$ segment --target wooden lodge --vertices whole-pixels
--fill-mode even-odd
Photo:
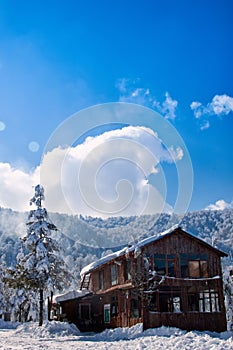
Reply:
[[[145,239],[136,244],[109,255],[85,267],[81,272],[81,291],[72,296],[58,299],[62,311],[63,318],[76,324],[81,331],[100,331],[106,328],[127,327],[142,322],[144,329],[163,326],[176,327],[187,330],[205,330],[221,332],[227,330],[222,280],[221,260],[226,254],[180,228],[176,227],[162,234]]]

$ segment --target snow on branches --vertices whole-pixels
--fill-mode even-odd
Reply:
[[[71,276],[62,258],[59,245],[52,237],[51,231],[57,231],[56,227],[50,220],[46,209],[42,205],[44,198],[44,188],[40,185],[35,186],[35,193],[33,197],[30,201],[30,204],[36,207],[29,212],[27,223],[26,221],[27,229],[26,235],[22,240],[22,246],[17,258],[17,265],[15,269],[10,271],[9,285],[14,288],[26,290],[31,293],[32,291],[39,294],[40,314],[39,318],[40,318],[39,324],[42,325],[43,317],[43,311],[44,297],[49,295],[55,291],[53,290],[63,290],[69,283],[71,279]]]

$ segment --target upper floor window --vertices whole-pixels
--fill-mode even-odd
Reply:
[[[118,273],[117,266],[118,265],[114,264],[112,265],[111,266],[111,285],[114,286],[114,285],[118,284]]]
[[[192,255],[185,254],[181,254],[180,257],[181,273],[181,277],[201,278],[205,278],[208,277],[208,272],[207,255],[203,254],[204,255],[200,255],[190,254]]]
[[[126,281],[131,280],[131,261],[129,260],[125,260],[124,263],[124,280]]]
[[[99,272],[99,289],[102,290],[104,289],[104,272],[105,271],[101,270]]]
[[[160,275],[175,276],[175,255],[173,254],[155,254],[154,259],[154,269],[156,273]]]
[[[195,278],[204,277],[208,277],[207,266],[207,261],[199,260],[195,260],[193,261],[189,261],[189,276]]]

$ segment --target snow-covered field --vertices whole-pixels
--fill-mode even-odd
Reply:
[[[22,350],[20,349],[29,350],[36,349],[45,350],[49,349],[54,350],[90,349],[107,350],[112,349],[117,350],[122,349],[134,349],[132,350],[147,349],[152,350],[166,349],[193,350],[191,349],[206,350],[233,350],[233,333],[228,331],[220,334],[207,332],[188,332],[173,328],[169,328],[163,327],[142,332],[142,325],[140,324],[130,328],[107,330],[98,334],[92,334],[80,333],[76,326],[65,323],[53,322],[47,322],[40,328],[36,323],[16,324],[0,321],[0,349],[9,350]]]

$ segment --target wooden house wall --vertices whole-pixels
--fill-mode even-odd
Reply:
[[[98,294],[99,299],[98,301],[99,309],[99,313],[97,317],[92,319],[95,319],[95,324],[98,324],[102,326],[102,328],[129,327],[141,322],[142,322],[142,315],[136,317],[132,317],[131,310],[131,300],[137,296],[130,294],[135,292],[131,290],[127,290],[115,289],[114,291],[110,291],[106,293],[102,294]],[[110,305],[110,318],[109,322],[105,322],[104,317],[104,305]],[[92,306],[95,308],[96,302],[92,301]],[[113,313],[113,305],[115,309]],[[141,313],[141,310],[138,312]]]
[[[124,265],[126,260],[125,256],[124,256],[117,259],[117,264],[113,262],[108,263],[92,272],[91,274],[90,285],[90,290],[95,293],[101,293],[106,290],[113,289],[117,288],[121,288],[121,286],[125,288],[128,281],[128,286],[131,285],[131,281],[125,279],[124,272],[125,267]],[[117,269],[117,275],[118,281],[117,285],[112,285],[111,280],[111,265],[115,265]],[[104,288],[102,289],[99,288],[99,275],[100,271],[103,271],[104,277]]]
[[[139,317],[132,317],[131,312],[131,299],[138,296],[133,295],[135,291],[124,290],[120,290],[116,289],[115,291],[111,291],[107,293],[83,297],[81,298],[64,301],[60,303],[62,310],[62,314],[60,320],[67,320],[72,323],[76,324],[80,331],[101,331],[106,328],[129,327],[141,322],[142,322],[142,315]],[[85,319],[81,319],[80,310],[81,305],[90,305],[90,317]],[[104,317],[104,305],[110,304],[110,322],[105,322]],[[113,313],[112,304],[117,305],[117,312]]]
[[[62,310],[62,312],[59,318],[62,321],[67,321],[67,320],[72,323],[76,324],[76,323],[78,319],[78,303],[77,299],[71,299],[73,300],[68,300],[61,302],[60,303]]]
[[[62,321],[68,321],[72,323],[76,324],[80,331],[101,331],[106,328],[103,324],[103,303],[102,299],[98,296],[94,295],[88,295],[88,296],[80,298],[73,299],[60,302],[61,307],[62,309],[62,313],[60,319]],[[89,317],[82,318],[81,313],[81,306],[88,306],[90,311]]]
[[[181,277],[179,264],[180,260],[180,254],[198,254],[202,255],[206,254],[208,261],[208,271],[209,277],[213,277],[218,275],[221,276],[221,263],[219,255],[213,250],[204,245],[200,244],[199,242],[192,238],[178,233],[173,233],[175,234],[167,236],[160,240],[152,242],[151,244],[143,247],[143,253],[151,257],[151,264],[153,270],[154,262],[154,254],[175,254],[176,260],[178,264],[176,271],[177,273],[177,277]]]
[[[222,284],[221,262],[220,257],[221,253],[204,244],[192,237],[191,237],[179,231],[173,233],[142,247],[141,254],[135,256],[134,252],[129,253],[127,257],[124,255],[119,257],[100,266],[91,272],[90,284],[89,288],[93,295],[82,298],[78,301],[79,304],[89,302],[91,306],[91,322],[80,320],[78,313],[78,305],[74,311],[68,302],[63,310],[71,315],[70,321],[76,323],[81,330],[101,330],[105,328],[110,328],[131,326],[139,322],[143,322],[145,328],[157,327],[162,325],[182,328],[189,330],[195,329],[199,330],[222,331],[226,330],[226,321],[224,300]],[[164,288],[169,291],[179,290],[182,302],[182,308],[181,312],[162,312],[158,309],[154,309],[142,293],[139,285],[135,284],[135,277],[145,275],[144,258],[146,256],[150,260],[152,271],[154,267],[154,258],[155,254],[175,254],[175,278],[166,278],[155,294],[160,292]],[[201,291],[209,289],[219,292],[220,312],[191,312],[188,308],[188,292],[191,288],[197,294]],[[206,255],[208,267],[208,279],[196,279],[182,278],[181,273],[180,254],[191,254]],[[136,318],[132,313],[132,299],[141,299],[140,311]],[[110,322],[105,323],[104,316],[104,305],[111,305],[111,313]],[[111,280],[111,266],[116,266],[118,280],[116,285],[112,285]],[[125,274],[125,266],[126,260],[130,260],[130,264],[132,280],[127,280]],[[99,279],[99,274],[101,270],[103,273],[104,286],[100,290]],[[118,312],[114,314],[112,312],[112,305],[117,302]],[[212,278],[218,276],[221,278]]]
[[[145,328],[157,327],[162,325],[178,327],[178,328],[190,330],[194,329],[216,331],[220,332],[226,330],[226,319],[222,280],[221,261],[218,253],[188,236],[182,235],[176,233],[166,237],[147,246],[143,247],[142,253],[151,258],[151,264],[152,270],[154,265],[154,254],[174,254],[176,263],[175,276],[177,279],[170,278],[166,279],[162,286],[169,287],[171,291],[174,290],[179,289],[183,305],[183,312],[177,313],[173,312],[168,313],[164,312],[158,312],[148,309],[147,316],[144,321]],[[192,254],[207,255],[208,275],[208,279],[181,279],[180,254]],[[188,299],[187,294],[191,287],[197,293],[204,290],[213,290],[218,292],[220,311],[212,313],[208,312],[190,312],[188,309]],[[142,262],[138,259],[137,264],[138,271],[142,266]],[[220,278],[212,278],[218,276]]]
[[[144,329],[146,328],[155,328],[163,326],[177,327],[188,331],[195,330],[204,331],[206,330],[218,332],[222,332],[226,330],[226,322],[223,315],[221,313],[217,313],[213,315],[212,313],[196,313],[158,313],[149,311],[148,316],[148,320],[147,327],[144,324]]]

